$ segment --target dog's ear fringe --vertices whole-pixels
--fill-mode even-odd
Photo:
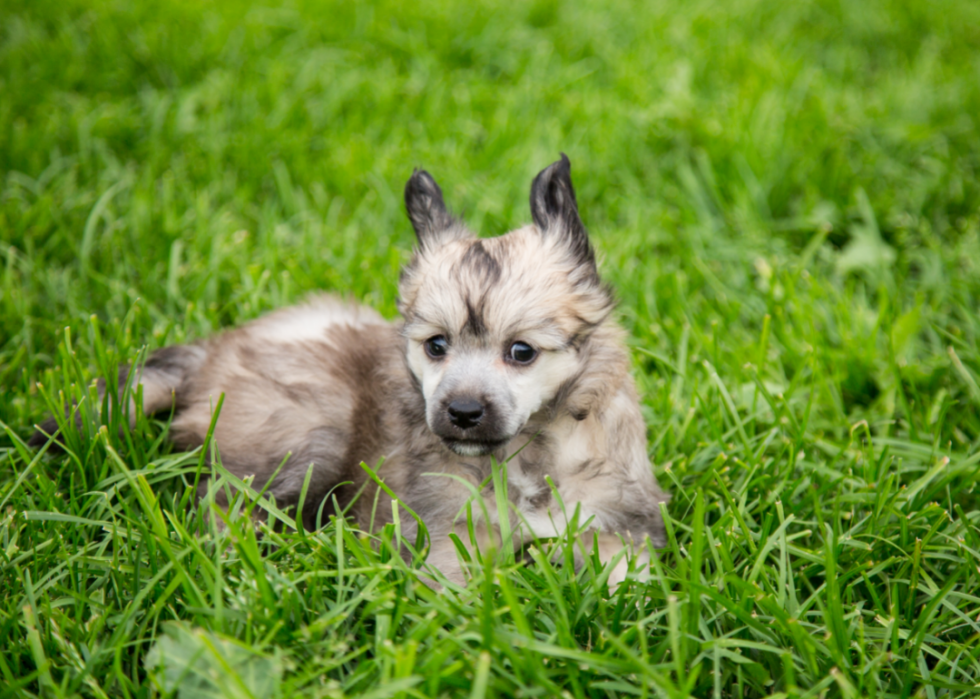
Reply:
[[[567,246],[577,263],[596,268],[595,255],[589,240],[587,231],[579,215],[576,197],[571,177],[571,163],[566,154],[562,153],[561,158],[541,171],[532,182],[530,196],[530,206],[533,221],[544,236],[557,235]]]

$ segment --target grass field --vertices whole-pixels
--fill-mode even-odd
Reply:
[[[499,697],[966,697],[980,693],[980,226],[980,5],[975,2],[692,0],[685,2],[292,2],[281,8],[240,3],[5,0],[0,18],[0,697],[236,696]],[[649,580],[607,591],[594,561],[578,572],[537,551],[530,566],[489,551],[468,588],[432,593],[382,536],[372,540],[339,521],[318,532],[211,532],[190,496],[207,454],[173,452],[165,441],[165,422],[142,419],[133,431],[103,426],[91,381],[159,346],[205,336],[322,289],[343,292],[394,316],[397,273],[414,241],[401,204],[401,187],[415,165],[430,169],[472,228],[493,235],[528,221],[528,183],[563,150],[570,155],[582,211],[629,330],[657,477],[669,492],[669,545],[654,561]],[[68,431],[68,455],[37,454],[23,447],[33,425],[69,398],[81,399],[82,428]]]

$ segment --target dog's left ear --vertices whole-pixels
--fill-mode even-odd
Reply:
[[[571,178],[571,165],[567,156],[562,152],[561,159],[541,171],[532,182],[530,198],[531,213],[534,222],[544,235],[559,235],[568,245],[572,253],[580,263],[595,266],[595,255],[589,242],[586,229],[579,216],[575,194]]]
[[[457,221],[447,210],[441,189],[430,174],[424,170],[415,169],[405,188],[405,202],[408,215],[422,248],[430,247],[455,234],[458,227]]]

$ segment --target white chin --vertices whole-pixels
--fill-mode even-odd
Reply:
[[[463,456],[480,456],[488,454],[492,450],[490,446],[482,443],[470,442],[461,442],[457,441],[449,444],[450,449],[456,453]]]

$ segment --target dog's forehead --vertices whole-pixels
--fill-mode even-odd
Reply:
[[[419,260],[413,274],[419,282],[411,304],[410,317],[455,335],[494,341],[511,338],[516,334],[534,332],[554,335],[556,344],[575,332],[581,318],[575,306],[579,298],[569,277],[574,267],[560,249],[550,245],[532,225],[495,238],[453,241]]]

